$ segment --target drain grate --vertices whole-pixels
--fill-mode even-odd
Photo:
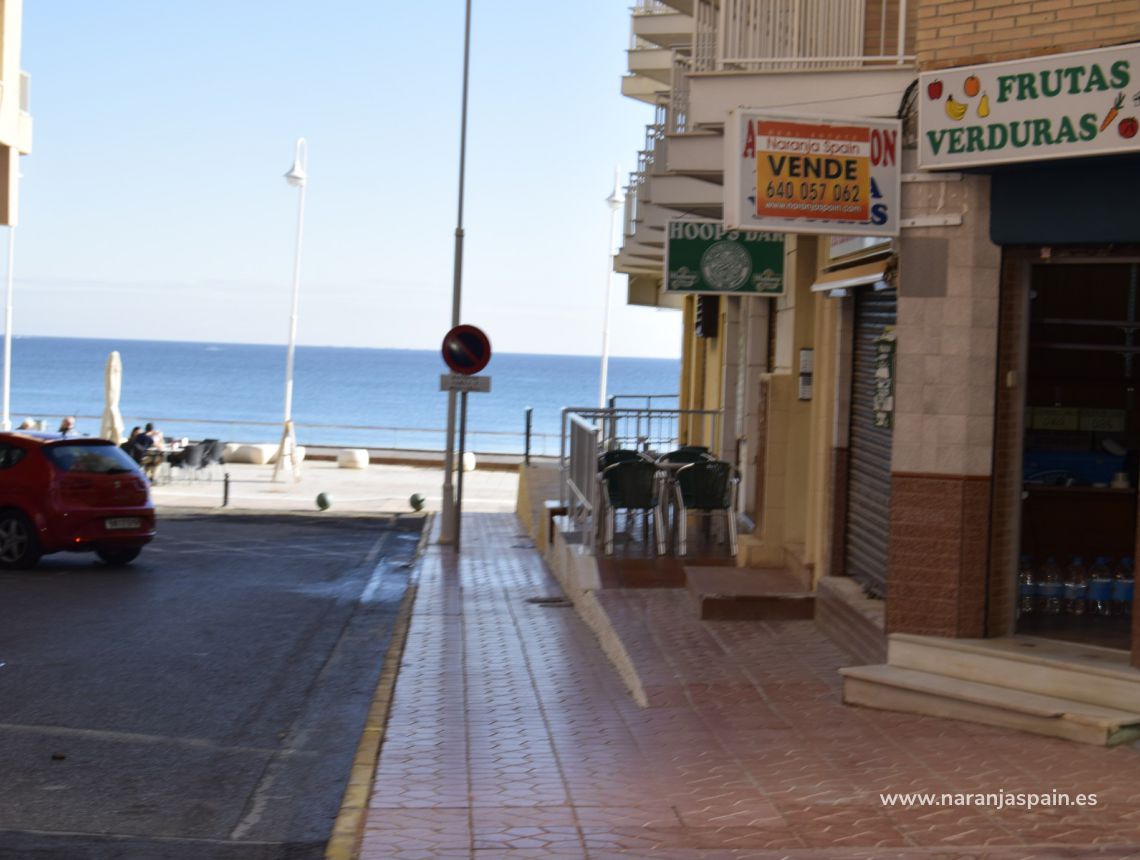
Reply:
[[[568,598],[561,596],[546,596],[542,597],[535,597],[527,598],[526,602],[537,605],[551,608],[568,607],[572,605]]]

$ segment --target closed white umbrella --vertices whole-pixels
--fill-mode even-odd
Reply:
[[[112,351],[107,361],[105,373],[105,407],[102,418],[100,433],[100,437],[111,441],[120,445],[124,440],[123,432],[124,428],[124,423],[119,407],[122,383],[122,365],[119,351]]]

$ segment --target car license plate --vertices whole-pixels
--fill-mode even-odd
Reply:
[[[116,518],[109,518],[105,520],[105,525],[108,530],[121,530],[138,529],[141,524],[140,518],[134,517],[120,517]]]

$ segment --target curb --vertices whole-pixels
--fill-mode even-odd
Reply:
[[[325,860],[357,860],[381,747],[393,698],[401,660],[404,652],[418,586],[410,582],[398,610],[390,644],[385,655],[375,695],[369,710],[349,775],[348,784],[324,854]],[[431,523],[425,523],[417,553],[417,559],[421,555]]]

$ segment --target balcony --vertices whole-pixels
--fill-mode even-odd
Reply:
[[[692,43],[694,23],[692,17],[665,6],[660,4],[650,9],[635,8],[632,17],[632,29],[634,36],[663,48],[673,49],[686,47]]]

